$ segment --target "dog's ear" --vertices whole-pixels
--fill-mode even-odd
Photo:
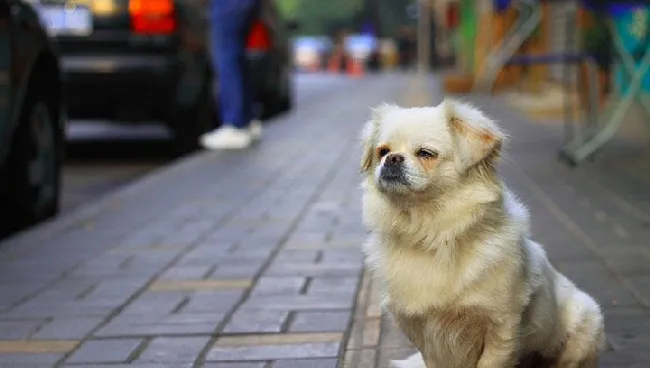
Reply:
[[[482,162],[486,162],[491,165],[499,157],[501,148],[504,142],[507,137],[491,119],[486,116],[478,109],[468,104],[446,98],[443,103],[445,107],[447,122],[454,141],[456,149],[456,165],[463,171]]]
[[[384,103],[376,107],[371,109],[371,119],[367,122],[365,124],[362,130],[361,136],[362,146],[361,172],[365,172],[372,168],[373,159],[375,147],[375,141],[380,129],[381,122],[387,110],[393,106],[386,103]]]

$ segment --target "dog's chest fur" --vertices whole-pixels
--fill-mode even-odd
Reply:
[[[442,249],[433,254],[425,253],[417,249],[401,246],[383,246],[378,238],[371,237],[366,245],[365,250],[367,264],[381,281],[391,305],[406,314],[414,315],[424,313],[432,309],[441,309],[490,305],[494,299],[490,289],[478,287],[481,279],[489,266],[483,261],[490,258],[480,257],[479,250],[463,253],[449,251]]]
[[[483,350],[484,338],[490,323],[481,311],[468,308],[450,309],[432,309],[424,315],[418,316],[405,315],[398,310],[389,307],[391,314],[402,330],[417,347],[429,358],[435,357],[434,367],[442,366],[450,368],[463,368],[476,366]]]
[[[501,285],[492,283],[486,286],[484,280],[498,278],[498,273],[508,269],[493,266],[492,262],[502,258],[481,254],[492,248],[476,246],[473,242],[452,244],[448,247],[426,252],[416,247],[409,247],[401,238],[391,245],[390,240],[372,235],[364,248],[368,265],[382,282],[385,292],[384,305],[391,313],[400,327],[420,350],[428,350],[427,356],[434,357],[448,368],[462,368],[475,366],[482,352],[485,335],[502,300],[494,295],[500,292]],[[489,238],[481,238],[480,242],[490,242]],[[459,252],[459,247],[465,250]]]

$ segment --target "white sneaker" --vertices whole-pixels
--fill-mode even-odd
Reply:
[[[262,135],[262,122],[259,120],[254,120],[250,122],[249,129],[252,141],[258,141],[261,139]]]
[[[200,142],[203,147],[209,150],[232,149],[241,149],[249,147],[252,141],[252,135],[249,129],[239,129],[229,126],[224,126],[201,136]]]

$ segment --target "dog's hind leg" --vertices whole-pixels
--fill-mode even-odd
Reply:
[[[588,334],[583,334],[579,333],[572,336],[568,339],[564,348],[558,358],[557,368],[597,368],[599,355],[602,349],[601,336],[596,336]]]
[[[606,340],[603,317],[601,310],[595,300],[583,292],[579,291],[574,297],[572,301],[572,307],[567,310],[569,313],[564,318],[568,326],[571,326],[568,332],[567,339],[562,350],[558,356],[557,363],[557,368],[597,368],[599,355],[605,348]]]

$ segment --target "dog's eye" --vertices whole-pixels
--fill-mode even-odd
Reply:
[[[383,157],[390,153],[390,149],[386,147],[380,147],[382,148],[378,149],[378,153],[379,157]]]
[[[424,149],[421,149],[417,151],[417,156],[423,158],[436,158],[438,155],[438,153],[436,152]]]

